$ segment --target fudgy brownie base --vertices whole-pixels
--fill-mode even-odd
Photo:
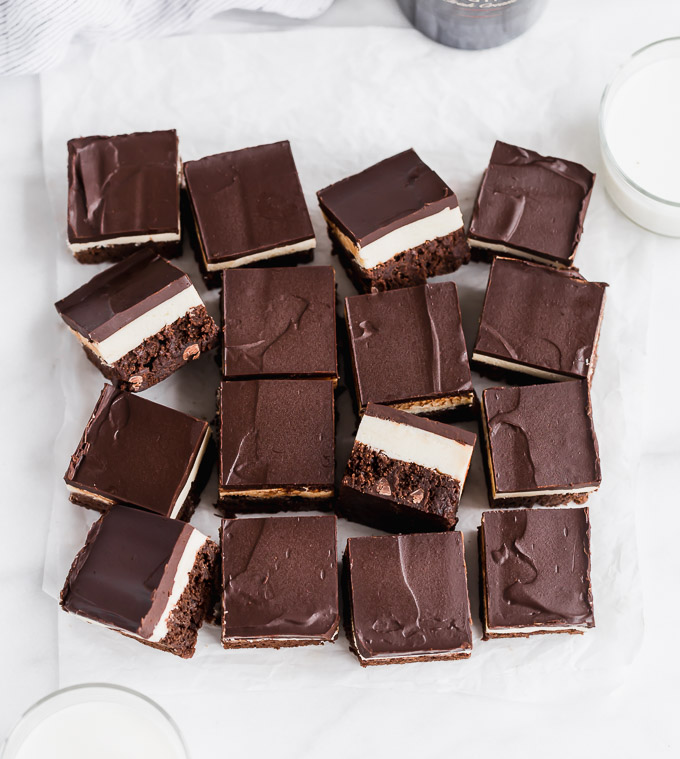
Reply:
[[[162,640],[156,643],[135,638],[146,645],[169,652],[186,659],[191,658],[195,652],[198,632],[207,614],[212,597],[212,586],[216,563],[219,555],[219,546],[215,543],[209,540],[199,553],[190,574],[190,579],[168,621],[168,633]]]
[[[431,661],[448,661],[469,658],[472,650],[454,652],[444,655],[429,655],[425,653],[406,657],[384,657],[368,660],[361,658],[354,643],[354,635],[352,621],[351,586],[348,567],[347,550],[345,549],[343,556],[341,572],[341,590],[343,626],[350,650],[357,658],[361,667],[375,666],[391,664],[402,664]]]
[[[359,442],[355,442],[341,485],[337,507],[338,512],[349,519],[391,532],[445,531],[454,529],[457,522],[457,510],[460,498],[460,484],[452,477],[414,463],[393,460],[383,452],[375,450]]]
[[[158,242],[134,243],[119,245],[101,245],[72,253],[74,257],[78,262],[85,264],[93,264],[105,262],[119,262],[142,248],[151,249],[166,258],[175,258],[182,255],[182,239],[176,241]]]
[[[338,256],[348,276],[359,292],[374,292],[411,286],[425,284],[427,278],[452,272],[470,261],[470,252],[463,227],[447,236],[426,242],[415,248],[400,252],[390,260],[371,269],[365,269],[359,265],[354,257],[340,242],[335,236],[332,229],[328,226],[328,232],[332,245],[332,254]]]
[[[153,336],[146,339],[141,344],[111,365],[105,364],[84,345],[84,350],[91,362],[97,366],[103,375],[123,389],[132,392],[142,391],[158,383],[192,360],[196,360],[202,354],[216,347],[218,339],[218,327],[208,313],[203,305],[192,309],[185,315]]]
[[[233,518],[240,514],[270,514],[282,511],[306,511],[311,510],[328,511],[332,509],[334,494],[327,497],[285,496],[266,498],[242,495],[234,496],[218,496],[217,507],[225,518]]]

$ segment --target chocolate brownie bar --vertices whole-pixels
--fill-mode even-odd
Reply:
[[[207,312],[202,300],[188,276],[152,250],[140,250],[102,272],[55,305],[56,309],[83,346],[85,353],[106,378],[117,383],[124,389],[137,392],[156,384],[190,361],[215,347],[218,339],[218,328]]]
[[[105,626],[150,646],[187,658],[194,655],[198,631],[205,617],[211,596],[218,546],[197,530],[183,522],[125,506],[115,505],[90,528],[85,545],[73,562],[60,597],[60,605],[65,611],[82,617],[90,622]]]
[[[469,658],[472,647],[471,620],[462,532],[450,532],[393,536],[348,538],[343,563],[344,614],[350,646],[362,666]]]
[[[531,260],[562,268],[572,266],[592,191],[595,175],[580,164],[562,159],[542,156],[535,152],[497,141],[480,187],[468,233],[468,241],[474,258],[488,260],[497,254]]]
[[[453,529],[457,522],[457,510],[469,467],[476,438],[474,434],[453,426],[426,419],[388,407],[369,403],[358,430],[339,493],[338,512],[350,519],[387,531],[402,532],[440,531]]]
[[[471,258],[466,240],[463,218],[455,194],[437,174],[425,164],[413,150],[410,149],[382,161],[357,174],[344,179],[317,192],[320,206],[326,220],[333,248],[357,289],[366,292],[423,284],[428,277],[454,271]]]
[[[492,388],[485,390],[482,397],[482,426],[486,450],[484,455],[488,483],[489,505],[497,507],[542,505],[555,506],[571,502],[582,503],[599,487],[601,480],[600,462],[587,383],[574,380],[533,386]]]
[[[472,363],[480,372],[494,375],[501,373],[544,380],[562,380],[572,378],[592,379],[596,363],[597,347],[605,302],[606,283],[588,281],[573,271],[557,271],[549,267],[506,258],[496,258],[492,264],[477,337],[472,356]]]
[[[92,263],[121,260],[141,247],[150,247],[166,257],[181,255],[181,238],[179,196],[181,169],[176,131],[168,130],[136,133],[110,137],[94,136],[72,139],[68,143],[68,244],[76,259],[82,263]]]
[[[184,163],[184,175],[196,230],[197,244],[196,257],[208,286],[215,287],[221,283],[220,272],[225,269],[274,261],[278,265],[312,261],[316,241],[289,142],[283,141],[214,155]]]
[[[128,504],[166,516],[188,521],[191,517],[214,464],[214,454],[209,425],[204,421],[105,384],[64,477],[72,502],[104,512],[117,503]]]
[[[344,299],[357,403],[361,412],[369,401],[427,416],[444,415],[460,417],[472,415],[477,406],[463,333],[456,285],[452,281],[354,296]]]
[[[587,507],[560,509],[525,509],[484,512],[479,530],[482,592],[482,619],[485,638],[520,637],[549,633],[582,633],[585,629],[595,627],[590,576],[590,527]]]
[[[222,643],[225,648],[277,648],[319,644],[334,641],[338,634],[339,616],[336,523],[335,516],[306,516],[302,517],[271,517],[224,520],[221,528],[222,550]]]
[[[273,512],[288,509],[309,509],[328,508],[334,493],[334,389],[332,380],[268,380],[225,381],[221,385],[218,396],[219,434],[219,505],[227,517],[239,512]]]
[[[223,376],[228,379],[305,377],[338,379],[337,361],[334,269],[329,266],[319,267],[308,266],[296,268],[254,268],[228,269],[223,272],[222,305],[223,333]]]

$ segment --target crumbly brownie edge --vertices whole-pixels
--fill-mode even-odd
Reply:
[[[104,245],[92,247],[84,250],[73,252],[74,257],[80,264],[95,264],[105,262],[117,262],[123,260],[142,248],[151,249],[167,259],[180,257],[182,253],[182,239],[176,241],[156,242],[143,242],[118,245]]]
[[[216,346],[219,335],[218,327],[203,305],[192,309],[182,317],[147,339],[120,359],[110,365],[100,360],[87,346],[83,346],[87,356],[103,375],[123,389],[132,392],[143,391],[163,380],[190,361],[198,359],[201,354],[211,350]]]
[[[371,269],[361,267],[335,236],[332,229],[328,226],[328,234],[332,244],[332,254],[338,256],[349,277],[359,292],[376,292],[423,284],[431,277],[456,271],[462,265],[470,262],[470,252],[463,227],[445,236],[426,242],[419,246],[399,253],[390,260]]]
[[[342,482],[343,487],[372,496],[380,496],[410,511],[418,512],[422,518],[431,517],[437,522],[437,528],[451,529],[457,523],[456,514],[460,500],[461,486],[457,480],[434,469],[430,469],[414,463],[392,459],[384,453],[359,442],[355,441]]]
[[[209,605],[212,599],[212,590],[215,567],[219,554],[219,546],[209,539],[198,554],[190,574],[189,581],[168,621],[168,632],[164,638],[157,643],[142,641],[150,646],[169,651],[182,658],[191,658],[194,654],[198,632],[208,612]]]

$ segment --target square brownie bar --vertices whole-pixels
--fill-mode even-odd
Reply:
[[[219,435],[219,486],[218,503],[227,517],[239,512],[254,513],[309,509],[328,508],[334,493],[335,446],[334,389],[332,380],[282,380],[263,380],[226,381],[221,384],[218,395]]]
[[[484,458],[488,483],[489,504],[494,507],[529,506],[534,505],[555,506],[571,502],[584,503],[591,492],[597,490],[601,482],[600,458],[593,422],[590,398],[586,383],[582,381],[565,382],[531,386],[493,388],[484,390],[482,400],[482,426],[486,449]]]
[[[362,666],[469,658],[472,647],[471,618],[467,582],[463,534],[458,532],[348,538],[343,563],[344,616],[351,650],[356,654]]]
[[[281,648],[325,643],[336,640],[339,627],[339,599],[337,559],[336,517],[324,516],[244,518],[223,520],[221,529],[222,549],[222,643],[225,648]]]
[[[422,532],[454,529],[457,522],[457,510],[469,467],[476,438],[474,434],[453,426],[426,419],[385,406],[369,404],[360,424],[339,492],[338,512],[350,519],[387,531],[400,532]]]
[[[548,264],[559,268],[572,267],[596,175],[580,164],[556,158],[542,156],[535,152],[497,141],[481,183],[468,233],[468,241],[474,258],[488,260],[498,253]]]
[[[189,521],[214,465],[214,448],[208,423],[204,421],[105,384],[64,477],[72,502],[104,512],[117,503],[128,504],[169,517]]]
[[[333,268],[308,266],[297,268],[252,268],[228,269],[223,272],[222,307],[223,353],[222,359],[223,375],[226,379],[267,378],[328,378],[338,381],[335,303],[335,276]]]
[[[316,241],[289,142],[283,141],[214,155],[184,163],[184,175],[196,229],[197,243],[196,257],[208,286],[215,287],[220,284],[221,270],[258,263],[275,262],[278,266],[312,261]]]
[[[133,392],[144,390],[166,378],[189,361],[198,359],[201,354],[214,348],[218,339],[218,328],[207,312],[202,300],[188,276],[152,250],[141,250],[102,272],[55,305],[59,314],[82,344],[87,356],[106,378]]]
[[[527,376],[541,380],[561,380],[575,378],[591,380],[595,368],[599,335],[604,312],[606,283],[588,281],[574,271],[557,271],[549,267],[506,258],[496,258],[492,265],[471,362],[478,371],[495,376],[506,373],[521,378]]]
[[[585,629],[595,627],[590,576],[590,527],[587,507],[560,509],[525,509],[484,512],[479,530],[482,594],[481,613],[485,639],[509,637],[527,637],[538,634],[555,633],[582,633]]]
[[[352,296],[345,299],[345,310],[358,408],[361,413],[370,401],[427,416],[442,415],[461,417],[472,416],[477,404],[472,384],[467,352],[463,332],[456,285],[451,281],[384,292]]]
[[[410,149],[382,161],[361,172],[322,189],[317,194],[320,206],[326,220],[334,251],[359,291],[370,292],[421,284],[429,277],[454,271],[471,258],[466,240],[463,218],[455,194],[432,169],[428,166]]]
[[[181,237],[179,196],[181,171],[176,130],[168,130],[113,136],[95,136],[72,139],[68,143],[68,245],[75,257],[81,264],[121,260],[144,245],[167,257],[181,255]]]
[[[211,601],[218,546],[204,535],[186,523],[129,507],[115,505],[90,528],[85,545],[75,558],[61,593],[60,604],[65,611],[80,616],[93,623],[103,625],[152,647],[186,658],[193,656],[198,632]]]

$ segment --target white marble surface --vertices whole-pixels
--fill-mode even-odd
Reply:
[[[640,312],[639,319],[648,319],[647,352],[637,358],[648,368],[645,386],[628,390],[625,403],[638,411],[638,435],[644,452],[639,463],[636,491],[627,495],[636,504],[638,546],[644,593],[645,642],[618,689],[603,698],[585,698],[527,706],[520,693],[516,702],[456,694],[445,695],[336,688],[296,692],[294,697],[266,689],[223,695],[223,724],[197,725],[186,731],[195,758],[214,753],[218,731],[225,741],[225,753],[305,757],[320,754],[340,757],[353,744],[358,755],[439,755],[447,751],[501,751],[509,757],[544,751],[554,757],[574,755],[675,756],[680,748],[676,685],[680,672],[674,635],[680,623],[677,601],[678,566],[676,557],[680,518],[672,489],[680,457],[677,429],[680,416],[673,402],[653,402],[651,389],[665,391],[680,365],[671,353],[677,344],[680,241],[643,236],[622,217],[619,223],[639,240],[639,275],[653,290],[651,315]],[[52,435],[62,413],[56,388],[45,384],[55,368],[47,359],[58,328],[52,305],[55,298],[55,252],[61,249],[44,185],[41,156],[39,82],[35,77],[0,81],[0,137],[0,216],[5,234],[6,289],[1,302],[5,323],[18,325],[7,330],[1,368],[4,383],[2,452],[7,526],[0,541],[0,585],[3,597],[0,739],[28,704],[55,688],[73,681],[72,674],[60,667],[57,640],[57,608],[41,588],[44,547],[51,504],[52,480],[63,467],[52,459]],[[588,81],[590,70],[614,70],[617,61],[649,41],[667,36],[679,20],[674,0],[654,2],[640,11],[613,1],[558,3],[554,0],[545,17],[515,50],[526,59],[526,81],[517,87],[530,87],[534,67],[549,67],[561,79],[572,76],[575,87],[601,87],[602,83]],[[333,10],[312,25],[403,25],[402,19],[390,1],[337,0]],[[204,32],[290,27],[291,23],[241,14],[212,23]],[[508,121],[541,117],[537,112],[508,114]],[[635,315],[637,287],[629,285],[629,307]],[[579,31],[586,25],[588,44],[579,46]],[[539,106],[568,109],[568,104],[555,102]],[[191,711],[199,716],[200,703]],[[555,45],[544,44],[551,35]]]

